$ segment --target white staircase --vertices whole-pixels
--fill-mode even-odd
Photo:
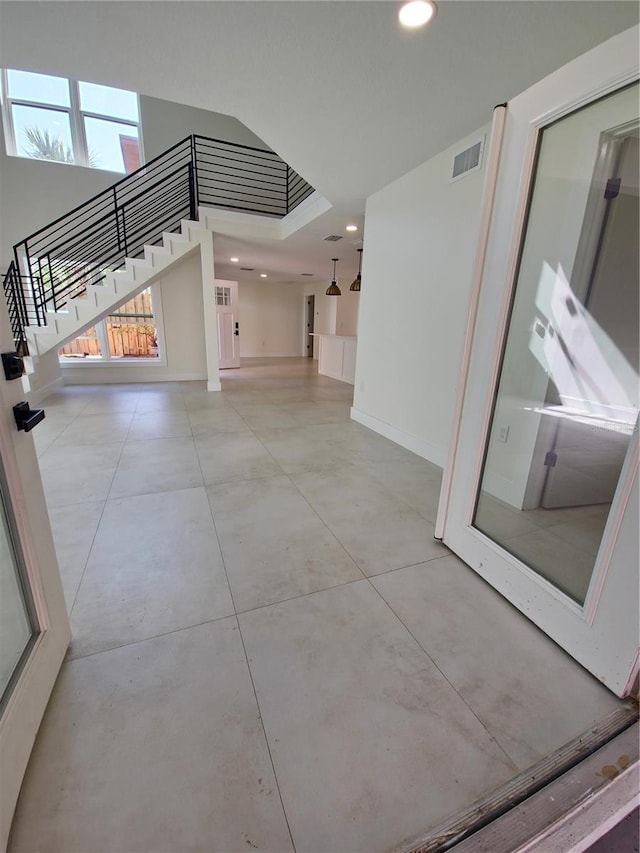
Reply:
[[[24,359],[27,375],[35,372],[39,358],[52,350],[56,351],[163,276],[186,256],[197,251],[210,252],[212,261],[212,233],[218,233],[249,239],[285,240],[292,234],[331,208],[331,203],[315,192],[283,219],[205,206],[198,206],[198,220],[181,220],[180,232],[163,232],[161,245],[144,245],[144,257],[134,259],[126,258],[124,267],[117,270],[108,270],[100,283],[87,286],[85,296],[69,300],[61,310],[46,312],[46,326],[25,326],[30,355]]]
[[[106,271],[105,277],[99,284],[89,285],[85,296],[69,300],[63,308],[57,311],[46,311],[46,326],[27,326],[25,331],[30,353],[27,369],[30,373],[35,367],[38,357],[53,349],[57,350],[146,288],[187,255],[198,249],[201,235],[207,230],[206,215],[201,221],[181,220],[181,232],[163,232],[161,245],[145,245],[143,258],[126,258],[124,268]]]

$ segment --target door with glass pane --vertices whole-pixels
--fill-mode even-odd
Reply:
[[[473,344],[473,348],[444,542],[591,672],[620,696],[630,691],[638,664],[638,202],[638,150],[640,127],[635,43],[627,33],[594,50],[508,104],[504,143]],[[613,69],[619,68],[617,82],[611,83]]]
[[[0,370],[0,587],[0,850],[5,848],[15,804],[34,740],[70,638],[70,630],[33,440],[30,432],[18,431],[12,408],[24,399],[22,378],[7,380]],[[0,352],[11,353],[14,349],[4,301],[0,301]]]
[[[238,301],[238,283],[233,281],[216,280],[215,287],[215,294],[217,318],[219,369],[240,368],[240,347]]]

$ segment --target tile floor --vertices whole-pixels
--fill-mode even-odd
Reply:
[[[12,853],[166,853],[265,851],[309,853],[381,853],[428,829],[487,794],[615,709],[619,702],[433,538],[440,472],[424,461],[348,419],[352,387],[317,375],[310,359],[252,360],[224,374],[222,393],[207,393],[202,383],[67,387],[46,400],[47,420],[34,432],[74,636],[32,755],[9,843]]]

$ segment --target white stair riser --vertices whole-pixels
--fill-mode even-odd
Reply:
[[[115,310],[124,302],[136,295],[160,277],[162,273],[187,254],[195,250],[199,244],[198,234],[206,232],[206,227],[184,220],[182,226],[189,236],[179,233],[167,232],[163,233],[163,246],[145,246],[145,259],[126,259],[124,269],[107,272],[102,284],[88,287],[88,298],[71,302],[61,312],[47,312],[47,327],[28,327],[26,335],[31,349],[40,356],[52,349],[58,349]]]

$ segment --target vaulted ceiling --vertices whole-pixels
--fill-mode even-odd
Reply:
[[[440,0],[435,21],[420,31],[404,31],[397,22],[398,2],[359,0],[243,0],[187,2],[65,2],[1,2],[0,7],[0,50],[4,66],[55,74],[136,90],[142,93],[236,116],[295,168],[334,205],[323,232],[362,217],[366,197],[490,120],[493,105],[507,100],[589,48],[638,22],[638,4],[632,0],[502,0]],[[317,252],[309,248],[317,236],[301,235],[278,247],[239,247],[254,252],[252,265],[270,265],[271,278],[293,280],[292,270],[329,273],[322,265],[332,254],[332,244],[319,242]],[[298,251],[295,262],[285,263],[285,254]],[[357,254],[351,245],[351,268],[357,266]],[[308,269],[297,269],[304,260]]]

